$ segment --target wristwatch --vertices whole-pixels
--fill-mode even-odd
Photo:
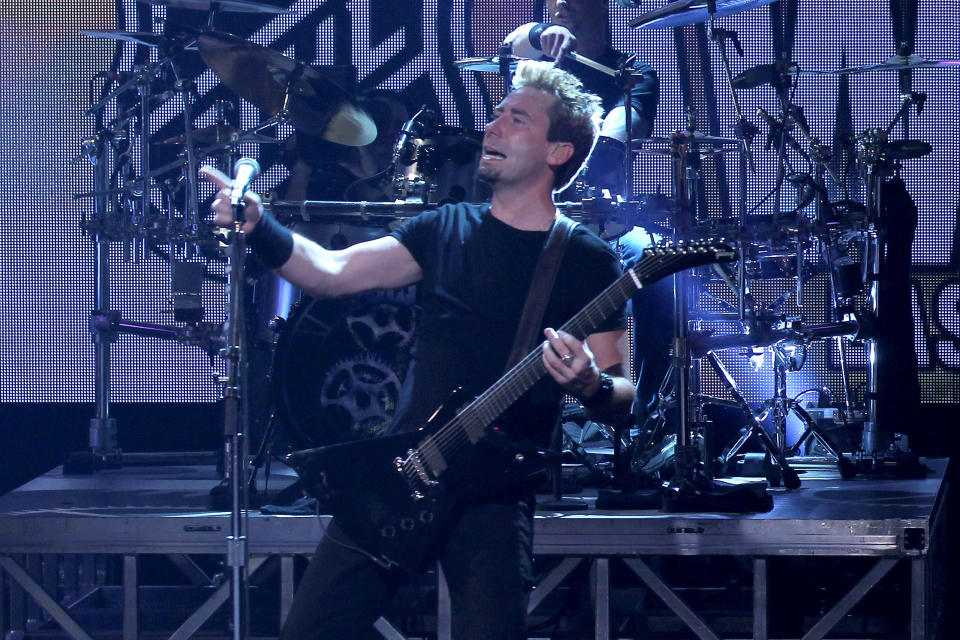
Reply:
[[[601,406],[607,402],[613,394],[614,388],[614,378],[605,372],[600,372],[599,377],[600,383],[596,391],[588,398],[577,397],[578,399],[585,408],[589,409]]]

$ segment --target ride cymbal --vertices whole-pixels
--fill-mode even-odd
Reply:
[[[910,69],[923,68],[949,67],[960,68],[960,60],[932,60],[915,55],[904,56],[900,55],[895,55],[879,63],[842,68],[830,71],[810,71],[810,73],[816,73],[836,75],[852,75],[877,71],[897,71]]]
[[[710,17],[707,0],[676,0],[660,8],[637,17],[629,23],[629,27],[643,29],[670,28],[706,22]],[[770,4],[776,0],[717,0],[715,17],[719,18],[733,15],[765,5]]]
[[[352,146],[363,146],[372,142],[377,136],[376,126],[370,115],[355,104],[345,90],[315,69],[268,48],[227,33],[205,31],[196,38],[202,58],[226,86],[267,113],[289,121],[297,129],[335,143]]]
[[[172,38],[166,35],[147,32],[133,32],[118,30],[82,30],[80,33],[89,37],[130,42],[137,44],[154,48],[163,47],[177,42],[177,38]],[[196,50],[194,43],[184,47],[184,50]]]
[[[213,11],[243,13],[279,14],[288,14],[293,12],[286,8],[250,0],[143,0],[149,4],[163,6],[175,9],[183,9],[203,11]]]

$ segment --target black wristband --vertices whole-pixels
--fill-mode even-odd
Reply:
[[[539,23],[530,29],[528,36],[528,40],[532,47],[537,50],[542,50],[541,40],[540,40],[542,32],[548,28],[555,25],[552,23]]]
[[[247,236],[247,244],[254,251],[261,262],[271,269],[279,268],[289,259],[292,254],[294,246],[293,232],[281,224],[268,211],[263,210],[260,218],[254,228]]]
[[[600,383],[596,391],[588,398],[577,397],[584,408],[589,409],[596,408],[605,404],[612,397],[614,389],[614,380],[610,375],[604,372],[600,372],[599,377]]]

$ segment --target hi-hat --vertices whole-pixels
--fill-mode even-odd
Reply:
[[[191,132],[191,138],[194,144],[204,146],[221,143],[243,143],[274,144],[280,142],[275,138],[256,133],[239,133],[233,126],[222,124],[215,124]],[[176,145],[186,143],[186,135],[182,134],[161,141],[160,144],[171,144]]]
[[[291,10],[273,5],[246,0],[144,0],[149,4],[164,6],[174,9],[185,9],[203,11],[212,11],[243,13],[282,14],[292,13]]]
[[[297,129],[335,143],[353,146],[363,146],[372,142],[377,136],[376,125],[367,113],[354,103],[346,91],[315,69],[272,50],[230,34],[206,30],[196,38],[202,58],[226,86],[270,115],[289,121]]]
[[[660,8],[642,15],[630,22],[628,26],[643,29],[668,28],[677,27],[706,22],[710,17],[707,0],[676,0]],[[770,4],[776,0],[716,0],[716,10],[715,17],[719,18],[733,15],[765,5]]]
[[[147,32],[131,32],[119,30],[82,30],[80,33],[89,37],[130,42],[137,44],[154,48],[165,46],[176,42],[176,39],[170,37],[162,34],[158,34]],[[193,43],[185,47],[185,50],[196,50],[196,46]]]

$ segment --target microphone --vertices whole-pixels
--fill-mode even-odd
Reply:
[[[419,111],[406,122],[401,130],[401,134],[395,146],[392,161],[393,166],[410,164],[414,161],[417,149],[416,145],[412,144],[412,140],[423,136],[424,130],[427,126],[432,126],[437,115],[425,105],[422,105]]]
[[[235,207],[239,206],[243,196],[249,188],[252,182],[260,174],[260,165],[256,160],[246,157],[242,157],[235,163],[234,170],[234,178],[231,188],[231,205]]]
[[[915,102],[917,111],[917,116],[921,114],[923,110],[925,102],[928,96],[925,92],[911,92],[911,99]]]

